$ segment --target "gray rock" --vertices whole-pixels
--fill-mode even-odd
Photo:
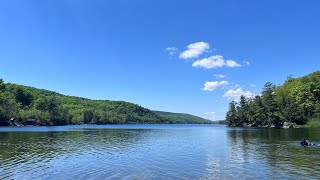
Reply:
[[[288,122],[284,122],[282,128],[294,128],[295,124],[295,123]]]

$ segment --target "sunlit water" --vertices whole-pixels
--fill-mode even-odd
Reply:
[[[299,141],[304,137],[315,143],[320,144],[320,129],[256,129],[232,128],[216,125],[108,125],[104,126],[74,126],[52,127],[0,127],[0,179],[236,179],[320,179],[320,146],[316,146],[303,148],[299,146]]]

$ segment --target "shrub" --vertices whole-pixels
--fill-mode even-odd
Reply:
[[[306,125],[305,126],[305,127],[312,128],[320,128],[320,119],[312,118],[314,119],[310,119]]]

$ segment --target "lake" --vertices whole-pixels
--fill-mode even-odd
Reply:
[[[316,144],[320,144],[320,129],[301,129],[233,128],[220,125],[106,125],[102,126],[94,125],[82,126],[36,127],[0,127],[0,179],[236,179],[320,179],[320,146],[300,147],[298,142],[304,137]]]

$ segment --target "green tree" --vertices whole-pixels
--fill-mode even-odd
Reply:
[[[5,89],[5,84],[3,80],[1,78],[0,81],[0,92],[3,92]]]
[[[93,120],[94,114],[92,110],[90,109],[85,109],[83,112],[83,122],[86,124],[91,123]]]
[[[280,96],[279,99],[278,103],[279,105],[279,109],[281,113],[282,121],[290,122],[302,125],[306,123],[307,119],[306,119],[298,105],[294,100],[294,99],[289,96]]]
[[[267,124],[267,116],[266,111],[261,98],[260,96],[256,96],[252,102],[253,116],[252,114],[253,121],[255,126],[266,126]]]
[[[262,101],[265,108],[267,120],[267,125],[269,126],[273,125],[278,126],[282,125],[281,119],[279,115],[279,110],[278,105],[275,98],[276,94],[275,95],[275,90],[276,86],[272,83],[268,82],[269,83],[266,83],[263,89],[262,96]]]
[[[19,107],[19,104],[17,103],[12,95],[8,93],[0,92],[0,126],[7,125],[9,120],[12,118],[16,118]]]
[[[236,104],[235,101],[233,101],[229,103],[229,109],[226,115],[226,122],[228,126],[237,126],[239,125],[239,121],[236,108]]]
[[[302,112],[305,118],[303,119],[307,119],[310,118],[314,115],[316,111],[316,106],[314,106],[320,102],[317,102],[317,98],[313,92],[314,89],[312,88],[314,84],[312,83],[308,83],[306,84],[300,84],[294,87],[291,92],[291,96],[295,99],[295,101]]]
[[[43,111],[43,112],[47,110],[47,102],[46,98],[42,97],[40,97],[36,99],[33,104],[34,108],[38,110]]]
[[[249,124],[250,120],[250,110],[248,100],[245,96],[242,95],[240,98],[239,106],[238,111],[238,115],[239,119],[241,122],[241,124]]]
[[[62,125],[64,124],[61,120],[59,116],[60,104],[57,99],[56,96],[49,96],[46,101],[47,103],[46,108],[47,106],[47,110],[49,113],[49,120],[55,125]]]
[[[27,90],[19,86],[18,85],[14,91],[15,99],[19,102],[20,102],[23,107],[29,106],[31,103],[33,99],[33,97],[30,91]]]

